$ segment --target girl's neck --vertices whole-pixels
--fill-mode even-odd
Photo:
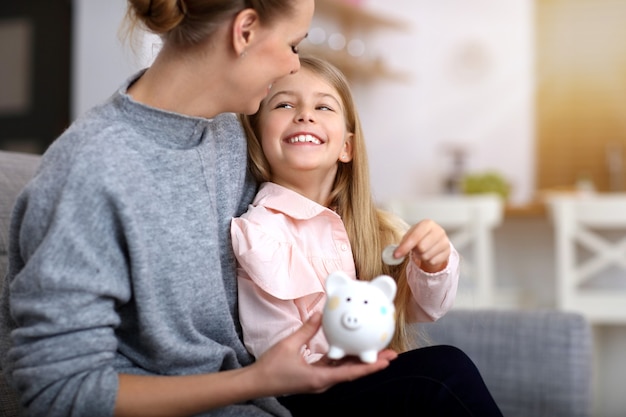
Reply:
[[[320,181],[302,180],[295,180],[297,181],[274,178],[273,177],[272,182],[294,191],[315,202],[326,207],[328,207],[330,203],[329,199],[332,188],[332,182],[325,184],[318,182]],[[305,177],[308,174],[304,174]]]

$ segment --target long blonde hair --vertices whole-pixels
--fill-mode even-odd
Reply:
[[[395,301],[397,319],[395,336],[390,345],[394,350],[403,351],[413,347],[409,342],[407,305],[412,301],[411,291],[407,284],[406,270],[408,258],[399,266],[390,266],[383,263],[381,257],[382,249],[389,244],[398,243],[408,227],[404,222],[392,214],[376,208],[372,196],[366,147],[361,125],[349,85],[344,75],[335,67],[326,61],[310,56],[300,56],[301,67],[319,76],[335,88],[344,104],[347,129],[354,134],[352,141],[353,159],[346,163],[338,162],[338,168],[331,194],[329,206],[334,207],[344,222],[351,245],[356,267],[357,275],[360,280],[370,280],[382,274],[390,275],[396,280],[398,289]],[[263,153],[258,133],[259,125],[259,112],[251,116],[239,115],[247,135],[248,145],[249,167],[255,178],[260,182],[271,181],[271,168]]]

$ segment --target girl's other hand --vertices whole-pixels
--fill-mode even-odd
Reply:
[[[411,252],[413,260],[423,271],[431,273],[438,272],[442,270],[446,267],[451,251],[449,239],[444,229],[438,224],[431,220],[426,219],[420,222],[411,227],[402,239],[394,253],[395,258],[406,256]]]

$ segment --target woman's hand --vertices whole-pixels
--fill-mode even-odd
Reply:
[[[411,227],[402,239],[394,253],[394,257],[399,258],[408,255],[411,251],[413,260],[423,271],[431,273],[438,272],[442,270],[446,267],[451,251],[449,239],[444,229],[432,220],[423,220]]]
[[[355,358],[348,358],[337,361],[333,361],[325,357],[312,364],[308,364],[302,355],[302,346],[307,344],[320,328],[321,322],[321,314],[316,313],[298,330],[275,345],[258,359],[249,369],[254,370],[257,383],[267,389],[266,395],[271,396],[300,393],[318,393],[326,390],[339,382],[350,381],[388,367],[390,361],[396,358],[397,354],[391,350],[384,350],[379,353],[377,361],[371,364],[364,363]]]

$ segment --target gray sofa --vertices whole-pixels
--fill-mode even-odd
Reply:
[[[473,359],[505,417],[590,417],[592,410],[592,337],[589,323],[579,314],[550,310],[521,311],[503,310],[453,310],[435,323],[421,324],[421,330],[431,339],[430,343],[454,345],[462,349]]]
[[[592,339],[590,325],[578,314],[552,311],[453,310],[436,323],[420,325],[420,333],[425,334],[432,344],[450,344],[461,348],[474,360],[506,417],[588,417],[591,413],[591,397]],[[39,161],[37,156],[0,151],[0,275],[4,275],[7,263],[6,254],[9,217],[17,193],[34,173]],[[18,402],[0,374],[0,416],[5,417],[18,415]]]

